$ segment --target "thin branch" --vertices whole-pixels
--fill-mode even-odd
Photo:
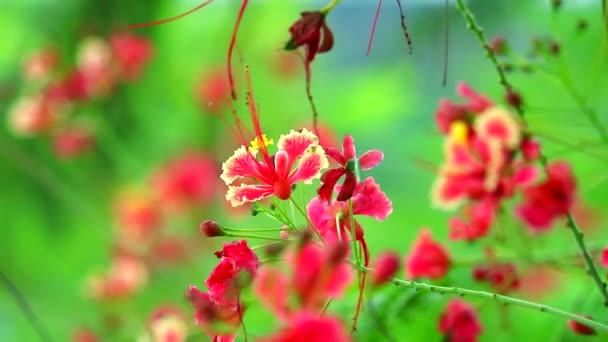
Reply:
[[[445,15],[444,36],[444,59],[442,85],[446,86],[447,82],[448,72],[449,48],[449,0],[445,0],[445,12],[444,17]]]
[[[403,11],[402,5],[400,0],[396,0],[399,9],[400,15],[400,20],[402,29],[404,36],[405,39],[408,46],[409,54],[412,54],[413,50],[413,46],[412,41],[407,29],[406,22],[406,18]]]
[[[601,332],[608,333],[608,325],[603,324],[587,318],[549,306],[533,302],[498,294],[484,291],[479,291],[462,288],[455,286],[439,286],[418,282],[394,278],[392,282],[396,285],[415,289],[418,291],[423,291],[434,292],[442,294],[446,294],[457,295],[462,297],[467,296],[491,300],[495,301],[506,306],[511,305],[534,310],[560,317],[576,321],[594,328]]]
[[[41,322],[38,316],[34,312],[26,297],[23,294],[16,286],[4,273],[5,272],[0,271],[0,280],[5,286],[10,294],[15,300],[19,308],[25,316],[28,322],[37,333],[41,341],[49,342],[53,340],[47,330]]]
[[[585,261],[587,273],[593,280],[599,290],[604,302],[604,306],[608,307],[608,293],[606,285],[600,276],[587,248],[583,239],[583,234],[572,214],[569,211],[566,216],[568,222],[567,226],[571,231],[579,249]],[[496,57],[490,47],[482,29],[476,21],[473,15],[463,0],[457,0],[457,7],[462,14],[466,22],[468,28],[474,32],[483,48],[486,52],[488,57],[494,65],[498,73],[500,84],[508,91],[512,89],[511,85],[507,80],[504,71],[499,65]],[[539,159],[542,166],[546,173],[548,165],[546,156],[541,152]],[[517,105],[516,110],[525,124],[525,118],[523,108]]]

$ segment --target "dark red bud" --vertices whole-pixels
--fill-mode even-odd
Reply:
[[[549,47],[548,45],[549,53],[554,56],[555,56],[559,55],[560,51],[560,45],[559,43],[555,41],[551,41],[550,43],[549,41]]]
[[[511,90],[513,89],[508,89],[507,93],[505,97],[505,100],[507,103],[515,108],[520,108],[522,104],[522,100],[521,96],[518,92]]]
[[[200,229],[201,233],[208,237],[212,237],[223,236],[225,235],[225,233],[221,227],[217,222],[211,220],[207,220],[200,225]]]
[[[573,332],[580,335],[594,335],[596,334],[595,330],[587,325],[578,322],[573,320],[568,320],[567,323],[569,329]],[[591,319],[591,318],[592,317],[588,316],[579,315],[579,316]]]
[[[477,281],[479,282],[487,280],[488,276],[488,270],[486,267],[480,266],[476,266],[478,267],[473,268],[472,273],[473,278]]]
[[[264,251],[265,255],[269,257],[273,257],[277,256],[282,253],[284,249],[288,246],[288,242],[277,242],[268,245],[264,247]]]
[[[376,287],[384,284],[390,281],[400,269],[400,258],[398,254],[394,252],[388,251],[383,253],[375,260],[371,280],[373,286]]]

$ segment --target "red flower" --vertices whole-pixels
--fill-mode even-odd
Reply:
[[[19,98],[9,109],[8,119],[10,127],[14,133],[21,135],[31,135],[46,131],[51,128],[55,121],[57,116],[56,109],[51,102],[47,100],[42,96],[29,96]]]
[[[417,239],[413,245],[409,255],[406,259],[406,272],[409,278],[414,279],[423,277],[427,277],[431,279],[438,279],[444,276],[448,271],[451,263],[450,258],[445,248],[440,244],[433,240],[429,229],[422,229]]]
[[[306,51],[305,64],[308,71],[310,63],[314,60],[317,53],[321,53],[329,51],[333,46],[333,35],[325,21],[325,14],[319,11],[306,11],[301,13],[301,18],[289,27],[289,31],[291,35],[291,39],[286,45],[285,50],[292,50],[302,46],[306,46]]]
[[[441,100],[437,111],[435,115],[437,125],[443,134],[449,134],[452,123],[459,121],[466,121],[470,114],[476,115],[481,113],[487,109],[493,106],[493,102],[486,97],[477,93],[465,83],[462,82],[457,85],[457,93],[468,100],[468,102],[464,104],[457,104],[445,99]]]
[[[489,229],[493,223],[498,209],[496,201],[491,198],[487,198],[479,202],[468,205],[465,209],[465,216],[469,219],[466,221],[459,217],[454,217],[449,220],[449,236],[451,240],[459,240],[472,241],[487,235]]]
[[[371,281],[374,287],[382,285],[389,281],[393,278],[400,268],[400,258],[398,254],[394,252],[388,251],[390,252],[384,252],[376,258],[373,268],[372,277]]]
[[[314,179],[320,176],[320,171],[329,165],[323,149],[319,146],[317,137],[307,130],[297,131],[291,130],[289,134],[281,136],[278,141],[276,154],[271,158],[267,146],[273,142],[258,132],[250,148],[242,146],[236,150],[232,156],[222,165],[223,172],[221,178],[229,187],[226,198],[234,206],[238,206],[248,202],[254,202],[274,195],[280,199],[285,200],[290,198],[293,185],[299,182],[310,183]],[[234,185],[237,181],[244,178],[252,178],[258,181],[258,184],[246,184]],[[257,159],[258,151],[262,156],[262,162]]]
[[[56,134],[53,139],[53,147],[56,154],[62,158],[71,158],[76,156],[88,149],[94,144],[95,140],[91,131],[87,128],[83,126],[74,126],[63,130]]]
[[[579,335],[595,335],[596,331],[591,327],[582,323],[569,319],[567,323],[568,328],[573,332]],[[579,315],[579,316],[591,319],[591,318],[592,317],[588,316]]]
[[[241,302],[239,294],[241,288],[254,278],[258,270],[259,260],[256,254],[247,246],[247,242],[243,240],[233,242],[229,244],[224,244],[222,251],[214,253],[221,260],[205,281],[209,293],[199,291],[196,287],[190,286],[187,295],[189,300],[195,311],[195,322],[204,329],[208,335],[212,336],[214,341],[232,341],[234,331],[241,323],[244,312],[244,308]]]
[[[301,313],[291,319],[288,326],[280,331],[272,337],[264,338],[259,341],[264,342],[324,342],[328,341],[337,342],[347,342],[352,341],[351,337],[345,330],[341,321],[334,317],[326,315],[320,316],[316,314],[308,313]]]
[[[602,266],[608,268],[608,247],[607,247],[602,250],[601,261]]]
[[[118,67],[119,74],[124,78],[131,81],[139,77],[142,69],[149,60],[151,58],[153,50],[150,41],[145,38],[137,36],[127,32],[116,34],[110,38],[110,43],[114,59]]]
[[[109,270],[105,275],[91,277],[88,282],[90,293],[94,298],[103,299],[112,299],[126,297],[132,295],[142,288],[146,283],[148,279],[148,271],[146,265],[141,261],[136,258],[124,255],[115,257]]]
[[[163,222],[163,218],[156,202],[144,193],[132,191],[128,191],[120,194],[116,201],[115,208],[116,218],[121,239],[128,243],[138,243],[144,240],[149,240],[154,232],[160,228]]]
[[[383,153],[378,150],[370,150],[364,153],[361,157],[357,158],[353,137],[347,134],[343,140],[342,153],[332,147],[328,147],[326,151],[327,155],[338,163],[339,167],[327,170],[321,177],[322,186],[317,191],[320,198],[325,201],[330,201],[336,184],[341,177],[346,176],[337,198],[338,201],[346,201],[352,197],[357,181],[354,171],[357,169],[364,170],[368,170],[377,166],[383,160]]]
[[[492,264],[473,267],[473,276],[476,281],[483,282],[487,282],[494,288],[496,292],[502,293],[506,293],[512,290],[519,289],[520,281],[515,265],[511,263],[500,263],[496,264]]]
[[[329,298],[337,298],[343,293],[352,280],[352,271],[349,265],[344,262],[349,248],[345,243],[335,241],[329,243],[329,248],[323,248],[311,241],[307,241],[303,246],[299,246],[287,256],[291,272],[291,278],[287,277],[277,268],[263,267],[254,281],[254,289],[263,304],[273,311],[277,316],[285,321],[289,321],[296,311],[314,312],[320,310]],[[290,305],[289,296],[292,291],[298,300],[297,308]]]
[[[152,183],[156,192],[160,202],[170,208],[179,210],[190,207],[207,206],[213,199],[216,186],[217,169],[215,162],[212,158],[205,154],[197,152],[186,152],[163,167],[154,174],[152,178]]]
[[[195,286],[191,286],[186,294],[188,299],[195,310],[194,318],[197,325],[203,328],[206,334],[213,338],[213,341],[232,341],[234,338],[234,333],[241,323],[243,313],[242,308],[239,303],[218,302],[211,299],[208,293],[199,291]]]
[[[538,232],[545,231],[550,228],[555,219],[568,213],[572,206],[575,198],[576,184],[569,165],[564,162],[553,162],[547,169],[548,177],[545,181],[539,184],[525,188],[523,195],[523,203],[516,208],[516,214],[532,229]]]
[[[219,301],[236,301],[238,292],[242,287],[254,277],[259,266],[259,260],[257,256],[247,245],[246,240],[236,241],[229,244],[224,244],[223,250],[215,253],[220,260],[205,282],[212,300]]]
[[[446,341],[455,342],[475,342],[483,330],[474,307],[461,300],[453,299],[448,304],[446,309],[440,318],[439,325],[439,331],[446,335]]]
[[[148,326],[152,336],[152,340],[158,342],[181,342],[186,340],[187,334],[187,323],[184,315],[178,308],[168,305],[157,307],[151,315],[148,322]]]

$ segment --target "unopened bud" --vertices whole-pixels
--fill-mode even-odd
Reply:
[[[579,19],[577,23],[577,30],[580,32],[586,31],[586,30],[588,27],[588,22],[584,19]]]
[[[277,242],[268,245],[264,247],[264,251],[265,255],[269,257],[273,257],[277,256],[282,253],[284,249],[288,246],[288,242]]]
[[[572,320],[568,320],[567,323],[569,329],[573,332],[580,335],[594,335],[596,334],[595,330],[591,327],[582,323]],[[579,316],[591,319],[591,317],[587,316],[579,315]]]
[[[489,43],[489,47],[492,52],[496,55],[505,55],[507,51],[507,47],[506,40],[502,37],[494,37]]]
[[[560,51],[560,45],[558,42],[554,41],[550,41],[548,46],[548,50],[551,55],[555,56],[559,55]]]
[[[217,222],[211,220],[207,220],[200,225],[200,229],[201,233],[208,237],[213,237],[222,236],[226,235],[222,228],[221,227]]]
[[[562,4],[562,0],[551,0],[551,6],[554,11],[556,11],[560,9]]]
[[[390,281],[400,269],[400,258],[398,254],[394,252],[390,251],[382,253],[375,261],[373,266],[374,270],[371,279],[372,285],[375,287],[382,285]]]
[[[507,103],[515,108],[520,108],[522,104],[522,100],[521,96],[518,92],[511,90],[513,89],[508,89],[507,92],[505,99]]]

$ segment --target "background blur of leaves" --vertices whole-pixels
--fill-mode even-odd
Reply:
[[[141,79],[124,86],[98,109],[125,149],[119,156],[98,147],[70,161],[57,160],[48,144],[37,138],[17,138],[3,124],[0,131],[0,268],[20,287],[57,340],[67,340],[76,326],[102,327],[102,312],[117,310],[95,303],[83,295],[84,281],[91,272],[108,266],[113,223],[112,200],[118,191],[140,183],[157,166],[189,148],[217,150],[219,162],[227,158],[235,143],[221,122],[201,110],[195,99],[195,85],[203,72],[222,68],[239,1],[217,1],[212,5],[175,23],[136,31],[151,38],[155,52]],[[420,227],[430,226],[438,240],[447,241],[447,215],[431,208],[428,194],[434,175],[420,160],[437,164],[441,159],[441,139],[434,126],[433,114],[440,97],[454,98],[455,83],[462,80],[499,101],[503,94],[494,69],[454,8],[450,9],[450,34],[449,83],[441,87],[444,18],[440,1],[403,1],[415,52],[409,56],[400,28],[396,4],[388,0],[383,7],[371,56],[364,56],[376,1],[346,0],[327,18],[337,40],[333,52],[319,56],[313,64],[313,92],[322,122],[330,126],[337,137],[352,133],[361,149],[378,148],[385,152],[385,162],[372,172],[394,203],[395,212],[385,223],[363,222],[373,256],[379,249],[395,249],[405,255]],[[0,0],[0,112],[3,116],[14,99],[24,91],[18,70],[25,55],[53,43],[70,62],[81,39],[91,34],[104,36],[126,25],[170,16],[196,5],[191,1],[134,1],[100,0],[76,1]],[[602,43],[599,1],[566,1],[559,13],[552,13],[548,1],[469,1],[481,25],[489,36],[503,35],[514,50],[526,51],[533,36],[551,36],[562,43],[560,63],[570,69],[577,86],[604,120],[607,114],[607,81],[597,75],[606,75],[606,45]],[[287,28],[303,11],[324,6],[320,1],[252,1],[239,35],[239,48],[251,69],[263,125],[271,137],[308,124],[311,112],[304,92],[303,71],[298,63],[296,76],[286,76],[277,71],[278,55],[288,36]],[[516,73],[510,78],[524,97],[532,130],[541,133],[549,159],[556,155],[571,161],[579,181],[581,196],[586,206],[602,214],[608,198],[605,167],[608,155],[592,126],[557,82],[539,75]],[[206,245],[197,262],[155,273],[149,287],[130,300],[115,305],[129,318],[122,335],[115,338],[129,340],[140,333],[150,312],[161,303],[175,303],[191,313],[183,294],[189,284],[201,284],[215,261],[211,253],[217,245]],[[440,340],[435,323],[446,299],[429,294],[423,302],[409,290],[389,288],[376,297],[373,304],[394,336],[402,340]],[[563,322],[548,315],[512,308],[509,313],[512,324],[504,326],[496,303],[478,302],[485,328],[482,341],[572,339]],[[582,271],[574,271],[542,302],[573,311],[584,311],[605,322],[608,317],[600,308],[600,299]],[[33,341],[36,337],[4,288],[0,292],[0,341]],[[558,226],[552,233],[532,239],[523,238],[518,248],[557,254],[577,250],[568,232]],[[220,194],[214,210],[195,211],[181,222],[170,223],[177,229],[197,236],[198,223],[210,217],[245,226],[250,218],[228,219]],[[483,259],[481,247],[457,243],[449,245],[455,259]],[[358,334],[362,342],[379,340],[373,317],[365,313]],[[253,313],[245,318],[253,336],[264,334],[271,319]],[[586,235],[592,246],[604,244],[605,228],[599,224]],[[470,274],[463,269],[450,273],[448,284],[470,284]],[[588,20],[588,30],[579,33],[575,28],[580,18]],[[576,145],[582,142],[592,147],[571,149],[553,138]],[[507,216],[505,223],[525,234],[524,228]],[[235,60],[237,78],[242,79],[242,66]],[[353,309],[345,305],[336,309],[348,313]],[[525,322],[534,322],[534,330]]]

